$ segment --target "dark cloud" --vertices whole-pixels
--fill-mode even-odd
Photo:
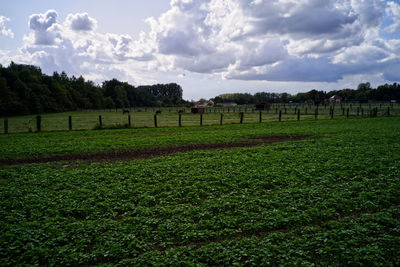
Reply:
[[[226,77],[230,79],[253,80],[284,81],[322,82],[335,82],[343,77],[340,70],[342,66],[331,64],[327,59],[301,58],[290,58],[271,66],[268,66],[262,69],[252,69],[245,71],[231,73]]]
[[[285,34],[293,34],[295,37],[300,38],[310,36],[335,34],[345,29],[346,25],[351,25],[356,21],[357,17],[355,14],[351,14],[349,10],[338,10],[328,4],[324,6],[316,6],[316,7],[307,5],[303,6],[295,11],[291,14],[281,14],[285,11],[280,11],[269,17],[267,14],[259,14],[259,12],[253,12],[259,17],[253,22],[254,28],[254,34],[266,33]],[[251,17],[253,9],[248,13]]]
[[[400,80],[400,60],[396,60],[387,65],[383,73],[384,78],[389,81],[394,82],[399,82]]]

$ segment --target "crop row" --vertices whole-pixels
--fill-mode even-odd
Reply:
[[[92,152],[112,150],[123,150],[132,148],[153,147],[201,143],[231,142],[252,136],[293,134],[297,135],[326,136],[338,133],[357,133],[366,129],[372,133],[379,133],[381,129],[387,129],[387,136],[400,130],[400,117],[383,117],[385,118],[357,119],[344,119],[317,121],[312,121],[252,124],[197,127],[176,127],[152,129],[135,129],[88,131],[56,132],[46,132],[35,134],[18,134],[0,135],[0,159],[12,159],[30,157],[39,157],[63,154]]]
[[[333,220],[317,225],[305,226],[289,231],[279,231],[251,237],[238,238],[219,242],[212,242],[198,246],[185,246],[173,248],[166,251],[150,251],[133,258],[123,260],[117,263],[116,266],[124,266],[128,265],[139,266],[175,266],[179,265],[198,266],[219,266],[223,265],[254,266],[392,266],[400,266],[400,226],[399,222],[400,208],[396,206],[373,214],[366,213],[358,217],[347,217],[340,220]]]
[[[140,264],[153,264],[187,262],[219,265],[236,263],[251,264],[278,264],[288,260],[301,264],[326,263],[331,255],[343,249],[343,257],[337,256],[335,263],[382,262],[396,263],[399,259],[398,252],[388,259],[396,240],[399,226],[395,220],[400,202],[400,154],[399,131],[392,131],[398,126],[365,119],[362,123],[339,127],[328,126],[314,130],[319,138],[297,142],[290,142],[276,145],[205,152],[200,151],[149,160],[137,160],[123,163],[83,165],[76,168],[63,168],[56,164],[34,164],[0,169],[1,234],[0,265],[31,264],[78,264],[123,263]],[[384,231],[380,232],[367,222],[358,228],[359,222],[348,221],[328,223],[332,229],[326,229],[318,225],[345,216],[361,215],[370,212],[378,212],[376,216],[368,217]],[[321,248],[320,253],[317,246],[326,232],[332,244]],[[368,255],[351,247],[360,243]],[[371,239],[372,244],[362,244],[363,236]],[[336,238],[342,242],[343,248],[331,240]],[[250,130],[237,134],[255,134]],[[376,252],[378,256],[374,261],[371,255]],[[299,126],[287,130],[294,132]],[[350,257],[358,254],[359,260]],[[282,232],[266,234],[277,230]],[[353,231],[356,241],[351,238]],[[273,131],[283,131],[278,127]]]

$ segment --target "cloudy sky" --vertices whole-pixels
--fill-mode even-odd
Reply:
[[[86,78],[98,82],[114,78],[137,85],[144,84],[175,82],[183,87],[185,99],[209,98],[222,93],[237,92],[253,93],[261,91],[294,93],[314,89],[325,90],[354,88],[361,82],[371,82],[372,86],[400,81],[400,0],[175,0],[112,0],[73,0],[65,1],[43,0],[2,0],[0,11],[0,63],[5,66],[12,62],[39,65],[45,73],[51,74],[55,71],[64,71],[70,75],[82,75]]]

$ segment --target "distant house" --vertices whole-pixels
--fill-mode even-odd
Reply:
[[[217,103],[216,106],[228,107],[232,107],[237,106],[237,103],[232,102],[229,102],[225,103]]]
[[[201,107],[207,107],[208,105],[208,101],[204,100],[206,101],[199,101],[194,104],[194,107],[198,108]]]
[[[342,99],[339,95],[334,95],[330,97],[329,102],[332,103],[339,103],[343,100]]]

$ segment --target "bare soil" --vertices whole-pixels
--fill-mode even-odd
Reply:
[[[14,159],[0,160],[0,165],[10,165],[32,163],[41,163],[65,161],[78,161],[76,160],[86,161],[90,163],[99,162],[107,162],[126,161],[134,159],[148,159],[156,157],[160,157],[173,154],[198,150],[207,150],[226,149],[240,147],[251,147],[266,144],[270,144],[288,141],[305,140],[309,136],[261,136],[259,137],[251,137],[242,141],[221,143],[199,144],[193,144],[176,146],[158,147],[143,148],[127,150],[108,151],[72,154],[68,154],[43,157],[33,157],[18,159]]]

